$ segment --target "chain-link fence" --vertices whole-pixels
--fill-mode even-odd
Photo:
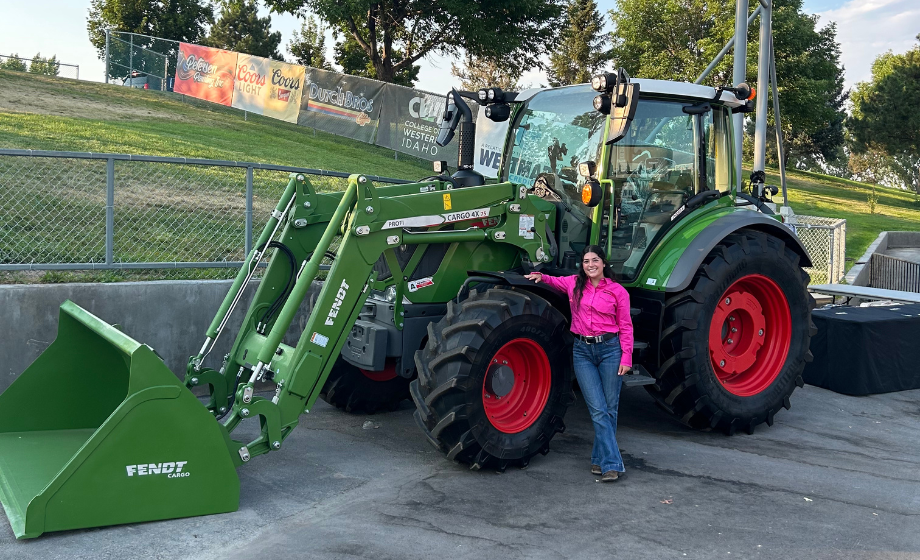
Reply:
[[[134,33],[108,31],[106,37],[106,82],[108,83],[110,79],[128,86],[148,89],[167,90],[167,78],[174,69],[175,60],[178,52],[178,42]]]
[[[842,219],[797,215],[794,227],[799,238],[805,246],[812,260],[813,266],[805,269],[810,275],[812,284],[826,284],[839,283],[845,273],[845,246],[846,220]]]
[[[186,269],[232,269],[203,277],[229,277],[239,267],[268,218],[294,171],[308,175],[318,192],[341,190],[347,185],[348,173],[254,163],[113,154],[91,154],[21,150],[0,150],[0,181],[5,195],[0,199],[0,271],[104,271]],[[382,177],[367,176],[378,183],[403,183],[407,181]]]
[[[49,58],[42,57],[38,59],[25,58],[11,55],[0,55],[0,69],[13,70],[61,77],[75,79],[79,79],[79,65],[67,64],[57,61],[56,56]]]

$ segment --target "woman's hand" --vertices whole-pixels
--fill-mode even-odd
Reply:
[[[538,272],[533,272],[523,276],[527,279],[532,280],[536,283],[538,283],[542,282],[542,273]]]
[[[626,374],[632,369],[631,366],[628,366],[620,364],[618,370],[618,375],[622,376]]]

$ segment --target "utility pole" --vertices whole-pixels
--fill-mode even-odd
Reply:
[[[748,24],[748,0],[736,0],[736,8],[733,74],[733,86],[746,81],[747,38]],[[740,190],[742,182],[742,158],[743,128],[744,116],[741,112],[733,116],[734,147],[736,184]],[[761,22],[765,16],[761,15]]]
[[[770,0],[760,0],[763,7],[760,22],[760,30],[758,64],[758,77],[757,88],[754,145],[754,157],[752,173],[752,186],[754,190],[754,196],[760,197],[763,193],[766,143],[767,117],[771,63],[772,4]]]

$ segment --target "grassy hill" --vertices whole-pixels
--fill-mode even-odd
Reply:
[[[0,148],[35,149],[119,153],[261,162],[349,172],[359,172],[399,178],[416,178],[430,170],[429,164],[408,156],[395,160],[393,151],[253,114],[244,115],[242,111],[190,98],[177,94],[0,70]]]
[[[393,151],[249,113],[245,121],[241,111],[173,94],[83,81],[53,78],[0,70],[0,148],[106,152],[264,162],[415,179],[430,170],[429,163],[401,155],[395,161]],[[881,230],[920,230],[920,205],[912,193],[817,174],[792,171],[787,175],[791,206],[799,214],[847,219],[847,258],[859,257]],[[878,197],[875,214],[869,214],[868,197],[874,187]],[[46,280],[75,279],[75,274],[43,274]],[[768,171],[769,183],[779,184],[778,173]]]

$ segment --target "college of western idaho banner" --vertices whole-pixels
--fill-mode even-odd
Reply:
[[[298,121],[299,125],[312,127],[338,135],[370,143],[374,141],[385,84],[378,81],[312,68],[306,71]]]
[[[435,142],[446,103],[446,96],[387,83],[385,102],[382,109],[376,144],[385,147],[432,161],[445,160],[451,167],[456,166],[458,157],[458,137],[445,147],[440,147]]]
[[[234,83],[234,75],[238,53],[195,45],[180,43],[180,47],[174,87],[175,92],[228,106],[231,105]]]

